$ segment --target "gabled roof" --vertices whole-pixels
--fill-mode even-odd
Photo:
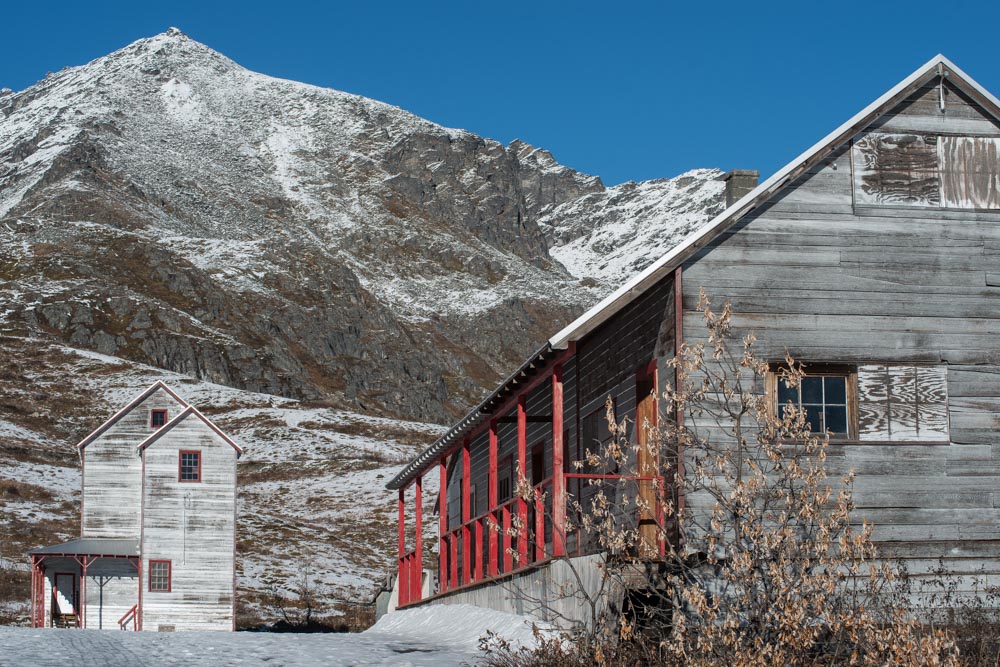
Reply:
[[[166,392],[183,406],[189,405],[162,381],[156,381],[145,390],[138,395],[123,408],[116,413],[99,427],[80,442],[77,447],[80,451],[84,448],[144,401],[155,392],[161,389]]]
[[[564,350],[594,330],[658,282],[748,213],[762,204],[780,190],[915,91],[937,76],[948,76],[948,81],[968,94],[1000,122],[1000,101],[943,55],[938,54],[835,130],[804,152],[716,217],[694,231],[666,254],[552,337],[543,348],[547,350]],[[408,464],[385,487],[398,490],[408,484],[429,462],[434,461],[450,449],[459,438],[480,424],[489,415],[488,407],[496,397],[505,394],[522,375],[515,373],[501,384],[484,403],[472,410],[443,436]]]
[[[665,255],[623,285],[550,339],[549,344],[555,349],[565,349],[571,341],[577,341],[592,331],[677,267],[746,214],[761,204],[894,106],[905,100],[910,94],[937,76],[947,76],[949,82],[962,89],[982,105],[985,110],[1000,121],[1000,101],[945,57],[939,54],[933,58],[842,125],[815,144],[715,218],[693,232]]]
[[[189,405],[180,413],[163,426],[153,433],[137,446],[137,451],[141,452],[150,446],[181,422],[193,415],[197,417],[222,438],[227,443],[235,449],[238,457],[243,454],[244,450],[212,422],[193,406]]]

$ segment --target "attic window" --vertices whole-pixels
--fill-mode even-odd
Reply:
[[[150,428],[157,429],[165,425],[167,421],[167,410],[163,409],[155,409],[151,411],[150,420]]]
[[[200,451],[186,450],[179,451],[179,482],[201,482],[201,458]]]

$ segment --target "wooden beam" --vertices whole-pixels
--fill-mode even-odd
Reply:
[[[398,492],[398,578],[397,585],[398,597],[397,602],[398,606],[405,605],[408,601],[408,586],[409,584],[407,576],[408,572],[404,561],[405,551],[405,489],[401,488]]]
[[[416,477],[415,494],[415,562],[414,569],[416,573],[415,590],[414,600],[420,600],[422,595],[423,547],[422,524],[422,476]]]
[[[463,583],[470,584],[472,580],[471,561],[471,540],[469,524],[471,520],[471,438],[466,437],[462,450],[462,563],[463,567],[462,574]]]
[[[447,503],[447,457],[442,457],[439,462],[440,483],[439,490],[439,571],[438,576],[440,592],[445,591],[448,587],[448,543],[447,536],[448,526]]]
[[[517,485],[521,485],[521,480],[526,477],[527,454],[527,435],[526,402],[527,394],[523,393],[518,397],[517,406],[517,415],[518,419],[517,432],[518,479],[516,481]],[[528,506],[526,500],[518,496],[517,505],[520,524],[520,531],[518,539],[519,568],[527,565],[528,545]]]
[[[498,501],[498,450],[497,419],[490,421],[489,441],[488,503],[493,521],[499,526],[501,517],[493,511]],[[496,576],[499,572],[499,567],[497,551],[497,529],[490,528],[488,538],[488,572],[489,576]]]
[[[565,556],[565,535],[566,499],[564,469],[565,445],[564,441],[563,368],[561,364],[557,364],[553,370],[552,377],[552,440],[553,444],[552,465],[552,556],[556,557]]]
[[[551,423],[554,418],[550,415],[536,415],[534,416],[527,416],[526,419],[527,423]],[[502,424],[507,423],[518,423],[518,416],[507,417],[503,416],[496,419],[497,422]]]

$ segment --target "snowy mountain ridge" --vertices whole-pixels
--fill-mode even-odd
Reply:
[[[334,398],[353,408],[375,406],[404,416],[448,420],[513,367],[528,350],[659,254],[698,221],[721,209],[722,185],[715,170],[696,170],[677,178],[605,188],[599,179],[560,165],[548,152],[515,140],[509,147],[462,130],[447,129],[389,105],[359,96],[253,73],[174,29],[90,62],[49,75],[33,87],[0,99],[0,297],[16,306],[4,315],[7,326],[56,329],[62,341],[250,390],[310,398]],[[100,262],[124,256],[134,275],[107,275]],[[403,390],[416,384],[430,389],[428,400],[414,400]],[[129,329],[129,318],[153,323],[140,335]],[[269,312],[270,322],[260,322],[247,310]],[[100,319],[123,325],[109,328],[86,323]],[[151,264],[167,265],[135,280]],[[411,363],[392,363],[405,349]],[[360,362],[368,378],[352,377]],[[87,312],[68,303],[92,303]]]

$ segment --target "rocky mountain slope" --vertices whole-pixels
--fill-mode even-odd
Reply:
[[[461,130],[445,128],[378,101],[252,73],[174,29],[79,67],[67,68],[20,92],[0,91],[0,536],[0,557],[19,561],[28,547],[70,538],[78,528],[79,463],[72,446],[135,393],[159,377],[172,384],[248,448],[240,468],[240,590],[251,614],[268,614],[265,599],[272,584],[288,585],[305,566],[332,599],[367,599],[393,563],[393,500],[381,482],[554,332],[722,207],[723,187],[717,170],[695,170],[676,178],[611,186],[557,163],[550,153],[518,141],[506,146]],[[0,567],[0,619],[6,598],[21,606],[19,588],[6,597]]]
[[[325,398],[345,407],[444,422],[462,411],[539,343],[635,269],[651,261],[678,232],[722,207],[719,172],[701,169],[676,179],[605,188],[601,181],[558,164],[548,153],[517,141],[508,146],[462,131],[439,126],[378,101],[253,73],[173,29],[80,67],[63,69],[24,91],[0,96],[0,330],[20,335],[43,334],[71,344],[247,390],[307,399]]]

